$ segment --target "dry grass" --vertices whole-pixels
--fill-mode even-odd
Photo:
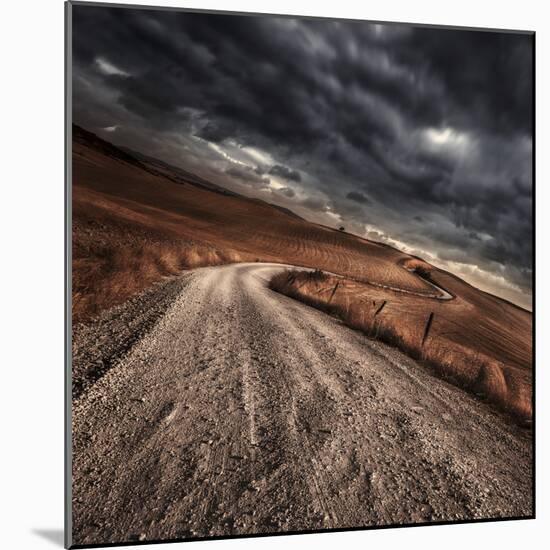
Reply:
[[[242,256],[236,251],[229,249],[220,249],[205,243],[172,239],[160,233],[148,232],[113,222],[106,222],[105,212],[101,224],[91,220],[84,221],[80,216],[73,225],[73,322],[86,321],[105,309],[121,303],[163,278],[179,274],[183,270],[206,266],[237,262],[242,260]]]
[[[464,345],[448,337],[445,324],[434,314],[428,331],[426,330],[431,312],[421,316],[414,314],[392,314],[391,300],[397,299],[387,292],[385,296],[366,288],[373,299],[365,299],[365,293],[357,293],[357,283],[320,272],[286,271],[278,274],[270,281],[270,288],[339,318],[350,327],[398,348],[413,358],[421,361],[432,369],[435,374],[475,395],[482,397],[511,415],[521,423],[530,421],[532,416],[531,375],[529,370],[519,368],[479,351],[476,340],[472,338],[472,346]]]

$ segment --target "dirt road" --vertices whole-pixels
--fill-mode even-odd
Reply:
[[[461,519],[531,515],[531,441],[529,432],[507,423],[500,415],[460,390],[429,375],[426,370],[401,353],[341,325],[337,320],[266,288],[268,279],[282,266],[257,263],[199,269],[160,284],[140,298],[103,315],[98,322],[75,330],[75,372],[88,379],[73,402],[74,448],[74,544],[351,527]],[[105,357],[104,344],[119,337],[128,339]],[[156,313],[134,327],[130,320],[144,317],[144,311]],[[96,354],[102,366],[100,379],[93,367]]]

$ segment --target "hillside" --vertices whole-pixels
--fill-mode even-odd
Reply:
[[[460,350],[470,371],[467,376],[473,389],[479,377],[489,377],[486,384],[508,388],[528,418],[531,411],[532,313],[477,289],[453,275],[388,246],[309,222],[284,209],[230,192],[185,171],[128,150],[122,150],[84,130],[76,128],[73,145],[73,315],[76,322],[84,321],[168,276],[193,267],[245,261],[277,262],[321,270],[343,278],[335,300],[342,304],[360,306],[363,317],[372,316],[384,302],[383,310],[375,315],[390,327],[399,324],[409,340],[409,347],[417,348],[431,313],[430,339],[440,339],[439,354],[445,348]],[[332,282],[319,289],[319,299],[327,301]],[[442,300],[438,287],[449,293],[452,299]],[[492,361],[498,366],[483,370],[478,366]],[[464,375],[464,365],[458,373],[448,372],[450,378]]]

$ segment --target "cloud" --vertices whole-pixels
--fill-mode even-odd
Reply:
[[[95,58],[95,62],[99,70],[106,75],[130,76],[128,73],[117,67],[105,59],[103,58]]]
[[[346,196],[346,198],[361,204],[370,204],[370,202],[368,198],[362,193],[358,191],[350,191]]]
[[[304,207],[315,212],[326,212],[330,209],[327,200],[317,197],[309,197],[302,200],[298,203]]]
[[[269,178],[257,175],[250,167],[231,166],[225,170],[225,173],[230,176],[235,178],[241,182],[252,184],[256,187],[267,187],[270,182]]]
[[[274,165],[269,169],[268,173],[272,175],[277,176],[290,181],[299,182],[301,181],[301,177],[300,173],[296,170],[292,170],[292,169],[286,166],[280,165]]]
[[[199,137],[207,141],[214,143],[220,143],[227,136],[227,132],[222,130],[220,126],[212,122],[208,122],[195,134]]]
[[[294,190],[292,188],[286,187],[282,187],[278,189],[277,188],[277,192],[282,194],[289,198],[293,198],[296,194]]]

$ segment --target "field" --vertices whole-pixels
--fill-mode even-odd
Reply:
[[[73,319],[76,323],[88,321],[104,310],[122,302],[156,282],[191,268],[237,262],[274,262],[306,267],[324,272],[315,276],[304,274],[284,275],[272,283],[277,290],[341,317],[348,324],[395,345],[423,362],[437,374],[493,402],[523,422],[531,417],[531,396],[532,314],[505,301],[480,291],[454,276],[386,245],[370,241],[335,229],[314,224],[268,203],[240,196],[163,166],[135,157],[75,126],[73,144]],[[439,289],[444,289],[451,299],[443,299]]]

